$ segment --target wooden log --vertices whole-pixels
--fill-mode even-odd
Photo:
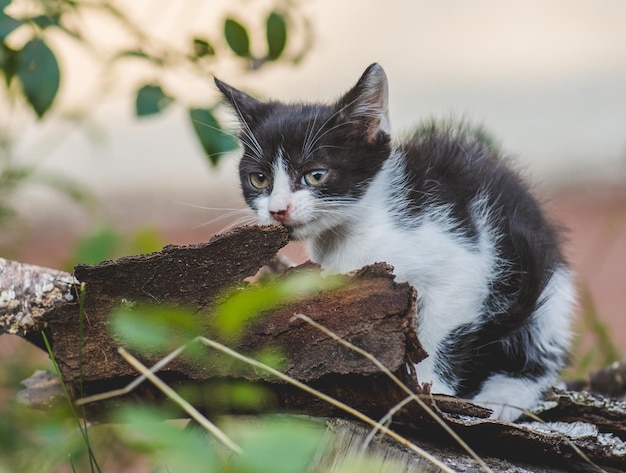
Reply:
[[[186,306],[196,312],[199,318],[210,318],[225,289],[245,286],[244,280],[255,274],[261,266],[271,262],[288,237],[281,228],[248,227],[219,236],[206,244],[187,247],[167,247],[160,253],[124,258],[94,266],[78,266],[74,275],[51,272],[53,289],[43,292],[61,295],[42,305],[43,311],[24,315],[27,304],[15,305],[21,286],[24,299],[42,293],[18,281],[20,277],[32,279],[33,268],[7,268],[3,274],[14,274],[3,282],[2,291],[10,291],[1,318],[4,332],[14,332],[38,343],[38,330],[44,329],[53,346],[53,351],[71,395],[77,397],[81,383],[86,395],[122,387],[137,374],[116,352],[120,342],[110,336],[110,311],[123,303],[148,302]],[[427,394],[429,389],[419,386],[407,367],[427,356],[419,346],[414,323],[416,293],[409,285],[395,283],[390,267],[380,263],[350,274],[345,285],[335,291],[319,291],[258,318],[232,348],[249,354],[271,344],[284,354],[285,373],[377,419],[384,415],[407,395],[377,367],[310,325],[292,319],[293,313],[304,313],[338,335],[371,353],[415,392]],[[626,406],[620,402],[583,394],[554,391],[541,414],[549,426],[532,422],[514,424],[486,419],[488,411],[448,396],[429,401],[439,416],[481,454],[518,461],[548,464],[542,471],[585,471],[591,467],[580,457],[576,448],[609,471],[626,470]],[[158,374],[176,388],[188,382],[213,395],[224,382],[245,382],[264,387],[271,395],[269,403],[256,407],[260,410],[305,413],[318,416],[345,417],[346,413],[285,383],[250,369],[226,372],[218,357],[196,360],[175,360]],[[419,442],[425,439],[454,456],[458,446],[413,402],[394,414],[393,426]],[[55,392],[53,379],[40,375],[21,396],[26,402],[47,404],[35,395],[38,389]],[[79,282],[86,284],[84,331],[79,335],[80,313],[73,286]],[[160,393],[145,383],[131,395],[145,402],[158,399]],[[230,412],[231,406],[201,405],[208,412]],[[140,352],[139,358],[148,365],[158,360],[158,356]],[[98,416],[108,405],[102,404],[86,414]],[[309,265],[298,270],[316,270]],[[511,469],[493,471],[529,471]]]
[[[626,399],[626,360],[619,362],[617,361],[602,369],[594,371],[589,375],[589,382],[588,389],[594,392],[601,393],[614,397],[622,397]]]

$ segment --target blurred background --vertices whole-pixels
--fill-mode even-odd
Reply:
[[[70,270],[77,263],[160,249],[162,245],[205,241],[245,215],[236,172],[238,153],[230,135],[235,125],[227,110],[219,105],[212,75],[261,97],[289,100],[331,100],[350,88],[370,62],[380,62],[389,76],[392,127],[398,135],[429,117],[457,117],[487,127],[532,182],[552,217],[568,229],[565,250],[578,276],[580,294],[574,376],[622,357],[626,347],[626,5],[621,0],[532,0],[524,2],[445,0],[439,2],[398,0],[378,2],[319,0],[234,0],[36,1],[2,0],[0,67],[4,75],[0,91],[0,256],[34,264]],[[20,343],[1,338],[0,357],[14,354]],[[287,250],[294,259],[305,258],[301,247]]]

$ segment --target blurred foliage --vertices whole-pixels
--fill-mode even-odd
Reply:
[[[162,422],[163,412],[147,409],[143,406],[127,406],[116,413],[118,421],[125,424],[125,428],[120,431],[121,436],[128,445],[147,454],[155,472],[177,472],[270,473],[294,473],[310,471],[309,467],[322,440],[325,429],[323,425],[300,418],[284,416],[267,416],[254,419],[223,419],[221,427],[243,450],[244,454],[233,454],[209,439],[198,429],[183,429],[178,425]]]
[[[586,379],[590,372],[608,366],[613,362],[622,360],[622,354],[613,337],[608,326],[598,312],[588,288],[580,288],[581,316],[575,328],[576,336],[572,345],[572,365],[564,372],[564,378],[570,380]]]
[[[312,47],[311,25],[294,0],[270,0],[262,5],[253,7],[243,1],[231,2],[223,18],[211,18],[213,25],[209,30],[197,31],[191,25],[179,24],[174,37],[164,40],[149,21],[137,21],[131,13],[133,7],[121,1],[105,0],[0,0],[0,104],[9,121],[0,125],[0,225],[13,215],[10,199],[21,186],[34,181],[64,193],[79,203],[90,202],[89,192],[62,176],[45,174],[33,165],[18,165],[32,158],[14,146],[43,121],[54,123],[57,128],[51,136],[44,136],[38,147],[41,155],[49,154],[69,133],[58,129],[60,123],[69,122],[71,133],[83,129],[89,138],[98,139],[102,134],[94,120],[96,108],[108,102],[112,93],[122,88],[129,70],[139,77],[135,93],[135,116],[139,119],[161,115],[175,105],[189,110],[187,115],[200,147],[211,166],[217,165],[223,155],[237,148],[236,140],[224,130],[215,113],[219,102],[211,77],[221,65],[236,62],[243,74],[253,73],[269,64],[297,64]],[[191,103],[182,91],[178,92],[168,77],[202,81],[211,100],[199,99],[199,103]],[[86,93],[63,86],[77,78],[87,88],[87,101],[80,97]],[[94,62],[96,72],[87,74],[83,71],[85,57]],[[185,8],[202,10],[202,1],[191,2]],[[94,17],[108,28],[92,28]],[[78,48],[81,54],[67,53]]]
[[[326,429],[324,424],[290,416],[281,415],[250,418],[220,417],[217,425],[243,450],[243,454],[233,453],[197,426],[183,428],[181,421],[163,421],[180,417],[180,410],[171,402],[155,407],[124,403],[111,414],[115,425],[101,426],[86,426],[83,422],[80,410],[65,401],[42,413],[12,402],[0,406],[0,473],[16,471],[30,472],[77,471],[123,471],[138,462],[150,465],[151,471],[212,472],[236,473],[307,472],[320,445]],[[187,344],[186,352],[202,363],[225,367],[231,375],[239,361],[227,359],[192,340],[207,330],[198,314],[180,308],[139,304],[124,300],[112,317],[111,329],[114,340],[138,353],[150,352],[162,357],[174,349]],[[247,314],[245,320],[262,315],[264,310],[327,287],[330,283],[326,278],[305,276],[297,273],[281,281],[275,281],[262,287],[240,289],[223,298],[224,302],[218,311],[225,320],[228,316],[237,317],[243,308]],[[177,390],[188,400],[199,406],[205,405],[208,412],[228,407],[253,412],[274,401],[271,393],[246,381],[225,381],[216,384],[210,391],[200,389],[198,385],[177,386]],[[266,349],[253,357],[277,368],[284,360],[276,350]],[[244,301],[249,298],[258,298],[263,303],[252,308]],[[243,330],[244,325],[229,329],[229,333]],[[207,327],[219,331],[221,327]]]
[[[75,244],[74,253],[65,265],[65,269],[71,272],[75,264],[96,264],[106,260],[110,260],[131,254],[147,254],[161,250],[166,243],[161,236],[157,229],[150,226],[138,227],[129,235],[124,235],[121,231],[110,225],[102,225],[84,236]]]
[[[159,39],[149,22],[136,22],[130,13],[131,4],[110,0],[0,0],[0,103],[8,119],[0,123],[0,226],[14,215],[11,199],[26,185],[43,184],[94,210],[95,201],[87,189],[67,177],[38,170],[39,161],[77,130],[94,141],[102,138],[101,126],[96,123],[95,110],[109,102],[121,77],[130,69],[140,76],[134,90],[134,110],[137,120],[158,117],[174,107],[183,108],[209,165],[218,165],[223,155],[236,147],[234,136],[224,131],[219,118],[219,100],[212,81],[213,73],[224,64],[236,64],[242,74],[253,73],[270,64],[297,64],[311,47],[311,26],[294,0],[271,0],[253,7],[245,1],[227,3],[228,12],[208,30],[197,31],[181,26],[172,41]],[[265,418],[255,427],[240,427],[234,420],[229,427],[254,456],[245,455],[231,463],[231,454],[194,430],[182,429],[175,423],[159,422],[168,414],[126,405],[115,414],[123,425],[85,427],[79,414],[63,403],[42,413],[15,403],[19,380],[31,375],[33,366],[20,356],[5,362],[0,370],[0,401],[0,424],[0,472],[121,471],[134,464],[152,464],[152,471],[188,471],[261,472],[275,461],[278,471],[305,471],[298,466],[308,464],[321,429],[302,428],[302,420]],[[150,347],[162,354],[198,335],[197,316],[179,308],[137,306],[130,300],[114,314],[112,326],[119,340],[132,346]],[[81,239],[67,264],[69,270],[77,263],[93,264],[128,254],[147,253],[160,250],[164,242],[153,228],[139,228],[129,238],[106,223]],[[198,393],[185,386],[188,396],[201,396],[209,405],[214,395],[226,402],[250,409],[267,399],[265,392],[242,382],[218,386],[215,393]],[[166,77],[200,78],[210,98],[191,102]],[[121,44],[99,35],[85,19],[97,16],[118,34],[126,40]],[[257,355],[277,367],[283,361],[279,353],[271,349]],[[81,69],[82,53],[95,63],[96,73],[85,75]],[[86,85],[88,99],[66,85],[72,81]],[[206,356],[208,348],[196,343],[198,350],[188,349],[192,356]],[[231,311],[241,307],[231,301]],[[185,47],[175,46],[182,37]],[[262,444],[255,444],[262,432]]]

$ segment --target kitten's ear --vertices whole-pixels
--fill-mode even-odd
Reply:
[[[244,124],[249,125],[257,121],[261,113],[264,103],[253,97],[223,82],[216,78],[214,78],[215,83],[218,88],[231,105],[237,114],[240,121]]]
[[[390,131],[388,108],[388,84],[386,75],[382,67],[376,62],[367,68],[355,86],[339,100],[339,116],[350,123],[362,127],[367,141],[374,144],[381,136],[388,139]]]

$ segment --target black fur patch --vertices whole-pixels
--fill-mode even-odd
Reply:
[[[459,128],[447,125],[442,128],[430,127],[415,136],[401,147],[406,156],[406,173],[409,185],[409,211],[417,218],[432,206],[451,205],[453,218],[464,235],[471,239],[476,236],[476,222],[472,220],[471,203],[480,198],[486,199],[486,206],[493,209],[490,224],[500,236],[497,246],[497,257],[507,262],[507,268],[493,282],[491,291],[484,304],[484,316],[479,323],[459,327],[448,335],[438,350],[436,370],[441,377],[457,388],[457,394],[468,397],[476,393],[487,378],[496,373],[535,379],[563,364],[564,360],[551,360],[554,364],[547,369],[545,362],[549,354],[531,351],[534,326],[533,315],[541,303],[539,299],[555,269],[565,265],[559,250],[557,232],[547,221],[528,188],[515,172],[510,169],[494,147]],[[515,351],[506,347],[519,347]]]

